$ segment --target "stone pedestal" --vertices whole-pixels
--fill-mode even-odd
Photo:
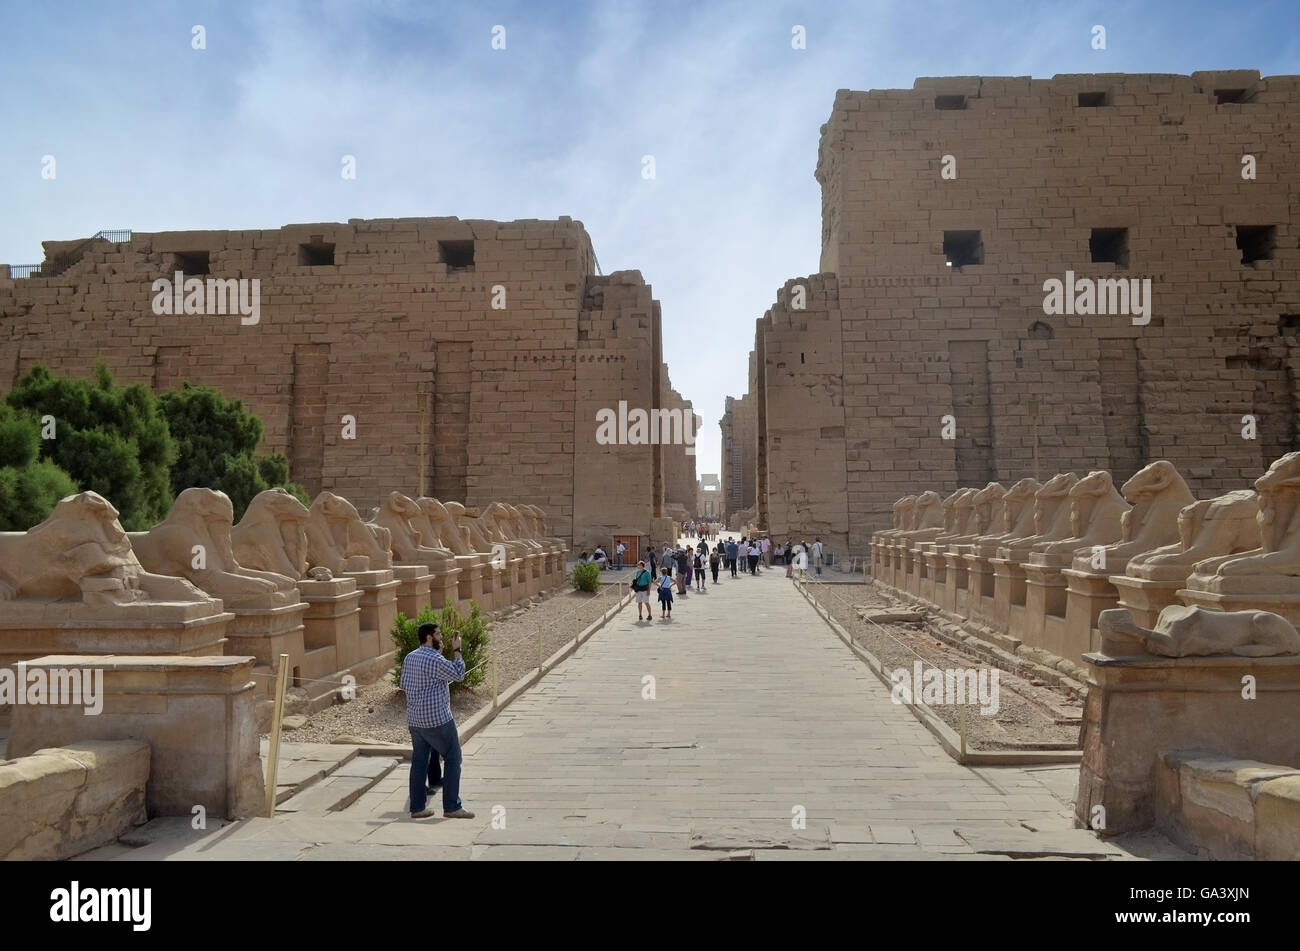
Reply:
[[[969,585],[969,563],[966,556],[960,550],[951,548],[944,556],[944,569],[945,583],[939,607],[959,617],[969,617],[971,596]]]
[[[6,756],[13,758],[30,755],[37,750],[85,740],[141,739],[150,746],[150,772],[145,794],[149,816],[192,816],[193,806],[202,805],[209,815],[233,819],[258,815],[263,808],[263,779],[254,709],[253,657],[75,656],[45,656],[28,663],[29,676],[35,670],[103,671],[103,706],[101,714],[88,717],[81,705],[15,705]]]
[[[486,608],[486,596],[484,588],[485,575],[490,583],[490,574],[485,571],[486,556],[477,554],[456,555],[458,570],[456,578],[456,592],[452,599],[460,613],[468,612],[471,600],[482,608]],[[443,606],[441,602],[434,601],[439,608]]]
[[[436,612],[440,612],[449,603],[456,607],[458,611],[468,612],[470,599],[466,599],[463,609],[459,597],[461,570],[455,569],[446,571],[433,571],[429,584],[429,603]]]
[[[1063,567],[1068,567],[1070,559],[1066,558],[1064,564],[1052,563],[1052,559],[1034,553],[1024,567],[1026,578],[1026,599],[1025,610],[1021,616],[1019,629],[1014,624],[1009,632],[1029,646],[1043,648],[1059,655],[1059,650],[1053,650],[1049,643],[1063,643],[1067,590],[1067,582],[1062,573]]]
[[[995,581],[993,566],[988,556],[977,553],[962,555],[966,569],[968,581],[968,598],[965,616],[970,620],[986,624],[990,623],[994,613]]]
[[[916,595],[927,604],[939,605],[946,581],[946,566],[943,554],[932,545],[925,545],[918,551],[917,558],[922,570]]]
[[[432,601],[430,589],[434,576],[431,570],[425,565],[395,564],[392,570],[395,578],[398,582],[397,595],[398,611],[408,618],[415,618],[426,608],[433,604],[435,608],[440,608],[441,604]]]
[[[50,654],[130,654],[212,656],[223,654],[227,628],[235,615],[222,609],[221,601],[193,602],[142,602],[133,604],[100,606],[74,602],[49,602],[30,600],[0,601],[0,667]]]
[[[483,599],[481,603],[483,611],[494,611],[506,606],[509,602],[504,599],[509,595],[506,586],[505,572],[490,560],[489,556],[483,555],[484,561],[480,567],[481,586]]]
[[[1066,609],[1062,643],[1055,646],[1051,643],[1044,644],[1045,648],[1073,662],[1082,663],[1082,655],[1100,648],[1100,639],[1097,624],[1099,612],[1119,606],[1119,593],[1108,575],[1065,568],[1062,573],[1067,583]]]
[[[349,670],[363,660],[360,640],[361,624],[360,602],[362,595],[352,577],[324,581],[302,580],[296,582],[307,608],[304,618],[303,638],[305,655],[304,677],[328,679],[336,672]]]
[[[290,672],[289,687],[306,686],[302,679],[313,676],[304,669],[305,655],[303,618],[309,606],[305,602],[266,608],[239,608],[233,610],[234,616],[227,628],[227,640],[223,652],[228,656],[253,656],[259,666],[267,668],[271,676],[262,678],[258,686],[263,695],[273,696],[274,675],[278,668],[281,653],[288,653]]]
[[[1021,562],[1009,559],[997,558],[990,558],[989,563],[993,570],[995,590],[992,613],[989,623],[994,629],[1006,633],[1010,632],[1014,618],[1018,618],[1024,614],[1027,596],[1026,576],[1024,566]]]
[[[535,551],[525,557],[525,570],[526,582],[525,586],[526,596],[531,597],[536,595],[542,591],[545,584],[543,573],[544,563],[546,559],[545,552]]]
[[[926,571],[924,560],[920,557],[918,549],[913,544],[905,547],[903,551],[904,576],[901,588],[907,593],[915,596],[919,596],[921,580]]]
[[[1136,624],[1147,629],[1154,629],[1160,613],[1167,606],[1181,603],[1177,592],[1183,587],[1184,581],[1157,581],[1125,575],[1112,575],[1109,579],[1120,597],[1116,606],[1129,610]]]
[[[360,610],[360,641],[362,660],[370,659],[392,651],[391,632],[397,616],[397,590],[400,584],[395,578],[391,569],[380,569],[367,571],[345,572],[344,576],[354,579],[361,593]]]
[[[1230,612],[1244,610],[1260,610],[1276,613],[1300,628],[1300,593],[1281,594],[1277,593],[1225,593],[1184,586],[1177,591],[1178,598],[1189,606],[1199,605],[1207,609]]]
[[[1104,834],[1115,835],[1143,829],[1152,824],[1157,757],[1163,750],[1212,749],[1225,756],[1300,767],[1300,729],[1294,729],[1300,707],[1300,656],[1246,658],[1231,656],[1168,658],[1151,657],[1113,658],[1093,652],[1083,657],[1090,671],[1090,687],[1084,712],[1083,753],[1076,803],[1076,826],[1093,827],[1094,805],[1104,807]],[[1249,675],[1255,679],[1256,698],[1243,699],[1243,678]]]

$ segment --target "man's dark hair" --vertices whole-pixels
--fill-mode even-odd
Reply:
[[[435,623],[427,622],[420,625],[417,632],[421,646],[424,645],[429,636],[436,635],[439,631],[439,626]]]

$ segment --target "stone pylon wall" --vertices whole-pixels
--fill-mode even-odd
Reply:
[[[893,500],[926,487],[945,495],[960,486],[1109,468],[1120,483],[1148,458],[1173,461],[1200,498],[1223,492],[1259,477],[1272,459],[1296,446],[1297,367],[1300,363],[1300,234],[1293,216],[1300,205],[1300,168],[1296,164],[1300,79],[1236,71],[1181,75],[1063,75],[1050,79],[967,77],[917,80],[912,90],[839,91],[821,139],[817,169],[823,200],[822,271],[835,273],[841,326],[849,549],[864,553],[872,530],[888,527]],[[1151,280],[1150,320],[1130,313],[1046,315],[1044,281],[1066,279],[1069,270],[1078,278]],[[1244,266],[1237,226],[1272,227],[1265,257]],[[772,462],[768,423],[767,506],[791,478]],[[976,260],[949,267],[949,259],[961,231]],[[1243,439],[1243,415],[1254,417],[1258,438]],[[1093,229],[1114,229],[1123,235],[1109,251],[1104,236]],[[954,417],[956,438],[944,438],[944,416]],[[814,413],[820,403],[810,392],[803,411]]]
[[[648,532],[655,491],[652,477],[628,481],[619,492],[605,492],[603,476],[584,456],[594,448],[594,426],[579,428],[579,400],[615,407],[621,393],[649,401],[661,361],[658,309],[640,275],[596,279],[592,244],[582,224],[571,220],[496,222],[433,217],[292,225],[275,230],[137,233],[127,243],[91,243],[77,262],[58,276],[11,280],[0,266],[0,388],[6,388],[39,361],[59,372],[85,375],[102,358],[121,382],[143,382],[162,392],[188,381],[242,400],[266,425],[264,449],[288,455],[294,477],[313,494],[324,487],[368,507],[393,488],[479,505],[506,498],[544,508],[553,534],[569,539],[610,526]],[[260,320],[248,326],[236,315],[155,314],[152,283],[181,269],[201,279],[257,279],[260,283]],[[591,281],[628,285],[616,304],[592,303]],[[73,243],[46,242],[47,270]],[[333,263],[312,265],[310,252],[329,248]],[[654,470],[648,458],[627,461],[644,475]],[[355,418],[355,439],[345,438],[343,416]],[[575,497],[586,501],[575,525]],[[456,258],[472,248],[472,264]]]
[[[758,323],[756,350],[764,358],[759,387],[760,451],[765,452],[758,465],[759,519],[778,541],[797,536],[795,541],[820,539],[835,552],[844,553],[847,540],[848,509],[846,488],[845,413],[843,393],[843,356],[838,291],[834,275],[816,275],[789,281],[779,293],[777,301]]]

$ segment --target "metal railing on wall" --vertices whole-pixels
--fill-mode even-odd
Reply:
[[[57,255],[52,262],[52,267],[48,272],[44,270],[44,264],[16,265],[9,265],[9,275],[12,280],[32,277],[51,277],[58,276],[81,260],[87,250],[96,242],[101,240],[116,244],[131,241],[132,231],[128,229],[108,229],[99,231],[67,252]]]

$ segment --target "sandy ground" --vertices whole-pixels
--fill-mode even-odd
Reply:
[[[986,750],[1044,748],[1049,749],[1079,748],[1082,704],[1065,691],[1005,669],[999,669],[998,709],[988,715],[980,714],[980,706],[965,706],[968,742],[973,748]],[[860,619],[856,607],[890,603],[883,593],[867,585],[816,586],[810,591],[838,622],[853,634],[856,641],[878,658],[886,670],[905,669],[908,685],[913,682],[914,663],[920,659],[923,669],[989,669],[988,661],[945,643],[928,631],[925,623],[876,623]],[[930,709],[955,730],[961,730],[962,705],[932,704]],[[914,606],[898,603],[899,610],[914,610]]]
[[[489,643],[497,663],[497,687],[501,692],[538,664],[538,640],[542,659],[549,656],[618,601],[620,586],[606,585],[593,595],[565,588],[517,609],[506,618],[488,622]],[[306,726],[283,734],[287,741],[297,743],[328,743],[344,733],[387,742],[406,743],[411,740],[405,724],[405,696],[386,675],[382,680],[357,690],[357,700],[336,705],[311,715]],[[483,683],[476,688],[452,690],[453,714],[462,722],[492,699],[491,666]]]

